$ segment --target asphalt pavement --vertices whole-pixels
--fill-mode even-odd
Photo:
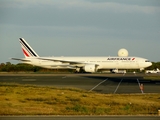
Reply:
[[[119,74],[0,74],[0,82],[11,83],[28,84],[42,86],[51,86],[65,88],[65,87],[70,88],[68,87],[74,88],[78,88],[83,89],[89,91],[94,91],[99,93],[108,94],[108,93],[115,94],[123,94],[142,93],[160,93],[160,80],[144,80],[143,77],[146,74],[133,75],[135,74],[125,74],[127,75]]]

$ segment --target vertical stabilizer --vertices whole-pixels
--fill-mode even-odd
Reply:
[[[19,38],[20,40],[19,39],[22,49],[23,53],[26,58],[29,57],[40,57],[38,55],[31,47],[23,38]]]

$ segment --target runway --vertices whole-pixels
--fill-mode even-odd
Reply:
[[[144,80],[143,77],[146,74],[137,74],[139,75],[131,74],[125,74],[127,75],[119,74],[0,74],[0,82],[11,83],[27,84],[43,86],[50,86],[64,88],[77,88],[86,90],[90,92],[90,91],[94,91],[100,93],[107,94],[111,93],[112,94],[116,94],[145,93],[160,93],[160,80]]]
[[[0,116],[0,119],[3,120],[76,120],[74,119],[79,120],[107,120],[105,119],[110,120],[159,120],[160,118],[159,116]]]

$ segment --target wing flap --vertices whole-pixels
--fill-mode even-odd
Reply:
[[[90,63],[81,62],[75,61],[66,60],[62,60],[51,58],[44,58],[40,57],[37,59],[44,60],[45,60],[57,62],[68,63],[72,66],[76,66],[81,67],[85,66],[87,64],[92,64]],[[98,66],[98,64],[93,64],[96,66]]]
[[[68,63],[73,65],[74,64],[82,63],[83,62],[72,61],[65,60],[61,60],[50,58],[45,58],[39,57],[38,59],[52,61],[57,62]],[[83,63],[83,64],[84,64],[85,63]]]

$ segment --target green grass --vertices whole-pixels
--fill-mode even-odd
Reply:
[[[149,80],[159,80],[160,82],[160,76],[156,76],[152,75],[153,76],[147,76],[143,77],[144,79]]]
[[[63,88],[45,87],[26,85],[22,85],[11,83],[13,84],[4,83],[0,83],[0,115],[157,115],[158,112],[158,108],[160,108],[160,94],[100,94],[92,92],[88,92],[83,90],[71,88]]]

